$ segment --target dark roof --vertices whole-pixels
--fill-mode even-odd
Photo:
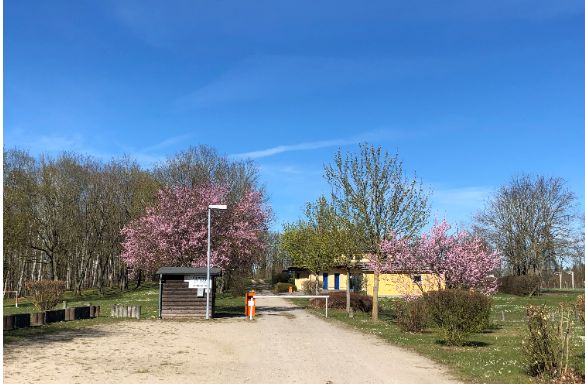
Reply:
[[[162,267],[155,273],[158,275],[191,275],[206,276],[208,270],[204,267],[192,268],[194,267]],[[221,268],[210,268],[210,276],[221,276]]]

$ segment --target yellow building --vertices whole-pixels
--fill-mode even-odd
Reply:
[[[385,273],[380,275],[379,289],[378,292],[379,296],[394,296],[419,295],[425,292],[436,290],[440,287],[444,289],[444,281],[436,274],[426,272],[416,273],[406,273],[396,272],[394,273]],[[346,290],[347,282],[347,269],[343,268],[335,268],[316,276],[305,269],[292,267],[288,270],[292,272],[295,282],[295,287],[300,291],[304,289],[304,283],[307,281],[313,281],[318,277],[320,289],[327,290]],[[361,268],[352,268],[350,271],[350,289],[355,292],[365,291],[370,297],[373,293],[374,272],[363,267]]]

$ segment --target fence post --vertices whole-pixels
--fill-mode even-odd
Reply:
[[[505,321],[505,314],[503,310],[501,312],[501,321]]]

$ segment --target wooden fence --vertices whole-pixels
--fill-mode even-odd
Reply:
[[[35,326],[39,326],[56,322],[88,319],[98,317],[100,313],[100,306],[84,306],[80,307],[75,307],[51,310],[41,312],[9,315],[5,315],[3,318],[3,329],[4,331]]]
[[[140,319],[141,315],[141,306],[135,306],[116,304],[111,306],[111,316],[118,318],[122,317],[123,318],[133,318]]]

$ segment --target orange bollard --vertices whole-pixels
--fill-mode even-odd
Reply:
[[[250,309],[248,305],[249,300],[252,299],[253,299],[254,303],[254,307],[252,307],[252,316],[255,316],[255,306],[256,300],[252,298],[255,296],[255,291],[253,290],[250,291],[247,291],[245,295],[245,315],[247,318],[250,314]]]
[[[288,289],[288,293],[291,294],[292,294],[293,291],[292,286],[289,286]]]

